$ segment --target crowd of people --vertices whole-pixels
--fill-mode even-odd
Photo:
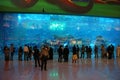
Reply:
[[[99,54],[101,58],[112,59],[113,59],[115,55],[114,56],[115,48],[111,43],[110,45],[106,47],[102,44],[100,45],[102,46],[99,46],[95,45],[93,49],[91,46],[88,46],[82,45],[80,49],[78,45],[74,45],[72,48],[72,54],[73,54],[72,58],[72,62],[75,62],[76,63],[79,58],[85,59],[86,57],[88,59],[89,58],[90,60],[92,55],[94,52],[95,58],[99,58]],[[62,62],[63,59],[65,63],[67,60],[68,62],[69,51],[70,53],[68,46],[67,46],[64,48],[61,44],[60,47],[58,49],[58,53],[59,57],[58,58],[58,62]],[[116,49],[117,57],[119,57],[120,55],[120,47],[118,44],[118,47]]]
[[[35,63],[35,67],[38,67],[36,66],[41,67],[41,69],[42,71],[44,67],[44,70],[47,70],[46,65],[47,67],[47,60],[49,59],[53,59],[53,56],[50,56],[54,54],[53,53],[52,48],[51,48],[46,45],[44,45],[41,49],[40,51],[37,46],[31,47],[30,47],[26,45],[22,48],[22,46],[19,47],[18,52],[18,60],[20,61],[24,61],[22,60],[27,61],[28,61],[32,59],[32,55],[33,56]],[[3,52],[4,52],[5,60],[6,61],[7,61],[13,60],[13,57],[15,52],[15,48],[13,44],[11,44],[10,48],[7,46],[5,46]],[[23,57],[24,55],[24,59],[22,59]]]
[[[101,55],[100,57],[103,58],[110,59],[114,58],[115,47],[111,44],[110,45],[106,47],[103,44],[100,46],[95,45],[94,47],[82,45],[81,47],[78,45],[74,45],[71,49],[67,46],[69,45],[63,46],[64,45],[59,45],[57,49],[58,57],[58,62],[68,62],[69,60],[69,55],[71,51],[72,53],[72,63],[76,63],[78,59],[87,59],[87,58],[91,59],[91,56],[94,52],[95,58],[99,58],[99,56],[100,55]],[[40,48],[39,48],[36,46],[31,47],[31,46],[24,45],[24,47],[20,46],[19,47],[17,53],[18,51],[18,60],[21,61],[28,61],[32,59],[33,56],[35,63],[35,67],[41,67],[41,70],[47,70],[46,65],[47,67],[47,60],[53,60],[54,50],[51,46],[45,45],[44,45]],[[15,52],[15,49],[14,44],[11,44],[10,47],[6,46],[4,46],[4,50],[3,50],[5,57],[5,61],[13,60]],[[117,56],[120,56],[120,45],[118,45],[116,49]]]

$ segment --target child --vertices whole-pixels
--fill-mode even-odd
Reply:
[[[75,61],[75,64],[78,58],[77,54],[73,54],[72,59],[72,63],[74,63]]]

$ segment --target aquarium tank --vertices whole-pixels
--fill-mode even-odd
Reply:
[[[120,45],[120,18],[116,18],[110,17],[111,18],[105,17],[87,16],[69,15],[51,14],[38,14],[28,13],[30,14],[24,13],[0,13],[0,45],[1,47],[7,45],[9,46],[11,43],[15,45],[16,47],[18,46],[22,46],[26,44],[31,46],[38,45],[36,46],[40,46],[43,44],[47,44],[53,46],[66,45],[72,46],[75,44],[79,45],[80,46],[84,44],[85,45],[91,45],[91,46],[104,44],[105,45],[114,44],[116,47],[119,43]]]

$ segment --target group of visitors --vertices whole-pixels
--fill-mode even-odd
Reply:
[[[24,60],[24,61],[28,61],[31,60],[32,56],[33,56],[35,63],[35,67],[39,66],[39,68],[40,66],[42,71],[43,69],[44,67],[44,70],[47,70],[46,65],[47,67],[47,60],[49,59],[53,59],[53,56],[52,57],[51,54],[53,55],[53,52],[52,48],[51,48],[46,45],[45,45],[40,49],[39,50],[37,46],[34,46],[33,48],[26,45],[25,45],[23,49],[22,46],[19,47],[18,52],[18,60],[21,61],[23,60],[22,58],[24,53]],[[15,49],[13,44],[11,44],[10,48],[6,46],[4,48],[5,61],[8,61],[13,60],[14,52],[15,54]]]
[[[102,46],[97,46],[96,44],[93,48],[90,46],[88,46],[82,45],[80,49],[78,45],[74,45],[72,48],[72,54],[73,54],[72,58],[72,62],[75,62],[76,64],[77,59],[82,58],[83,59],[87,58],[88,59],[89,58],[90,59],[92,55],[93,52],[95,56],[95,58],[99,58],[99,54],[101,58],[105,58],[110,59],[114,58],[114,53],[115,49],[114,51],[114,46],[111,44],[106,47],[102,44],[100,45]],[[69,51],[70,53],[68,46],[64,47],[62,46],[64,45],[60,45],[60,46],[57,51],[58,51],[58,57],[59,55],[58,60],[58,62],[62,62],[62,59],[64,62],[68,61]],[[117,49],[117,54],[120,54],[120,46],[118,46]]]
[[[4,46],[4,50],[5,58],[6,62],[8,60],[13,60],[13,56],[14,56],[15,49],[13,44],[11,44],[9,49],[7,46]]]
[[[58,62],[62,62],[62,61],[64,57],[64,62],[68,62],[69,53],[69,49],[67,45],[66,45],[64,49],[63,45],[60,45],[58,49],[57,48],[58,56]]]
[[[115,50],[114,46],[112,44],[106,47],[103,44],[100,46],[95,45],[94,47],[82,45],[81,47],[78,45],[73,45],[73,47],[71,49],[67,46],[69,45],[63,46],[64,45],[59,45],[58,49],[57,47],[58,58],[58,62],[68,62],[69,60],[69,55],[71,51],[72,53],[72,63],[76,63],[79,58],[85,59],[86,58],[91,58],[93,52],[95,56],[95,58],[100,58],[98,57],[110,59],[114,58],[114,54]],[[20,46],[18,49],[18,59],[19,61],[23,61],[23,55],[24,57],[24,61],[27,61],[32,60],[32,56],[34,59],[35,63],[35,67],[41,67],[41,70],[47,70],[47,68],[46,67],[48,58],[49,60],[53,60],[53,56],[54,52],[53,48],[47,45],[44,45],[40,48],[39,48],[36,46],[31,47],[31,46],[24,45],[24,47]],[[5,61],[13,60],[15,52],[15,48],[13,44],[11,44],[10,47],[6,46],[4,46],[4,49]],[[120,55],[120,46],[117,46],[116,50],[117,52],[116,51],[118,58]]]

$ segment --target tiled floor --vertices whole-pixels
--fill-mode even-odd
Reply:
[[[89,60],[85,59],[84,60],[78,59],[80,60],[76,63],[72,63],[71,60],[67,63],[58,63],[57,60],[49,61],[47,67],[48,65],[47,71],[41,71],[39,67],[35,68],[34,65],[34,61],[27,61],[29,62],[21,61],[17,61],[17,60],[6,62],[2,60],[0,60],[0,80],[120,80],[120,58],[118,58],[113,60],[101,59],[91,59],[93,60],[87,59]]]

